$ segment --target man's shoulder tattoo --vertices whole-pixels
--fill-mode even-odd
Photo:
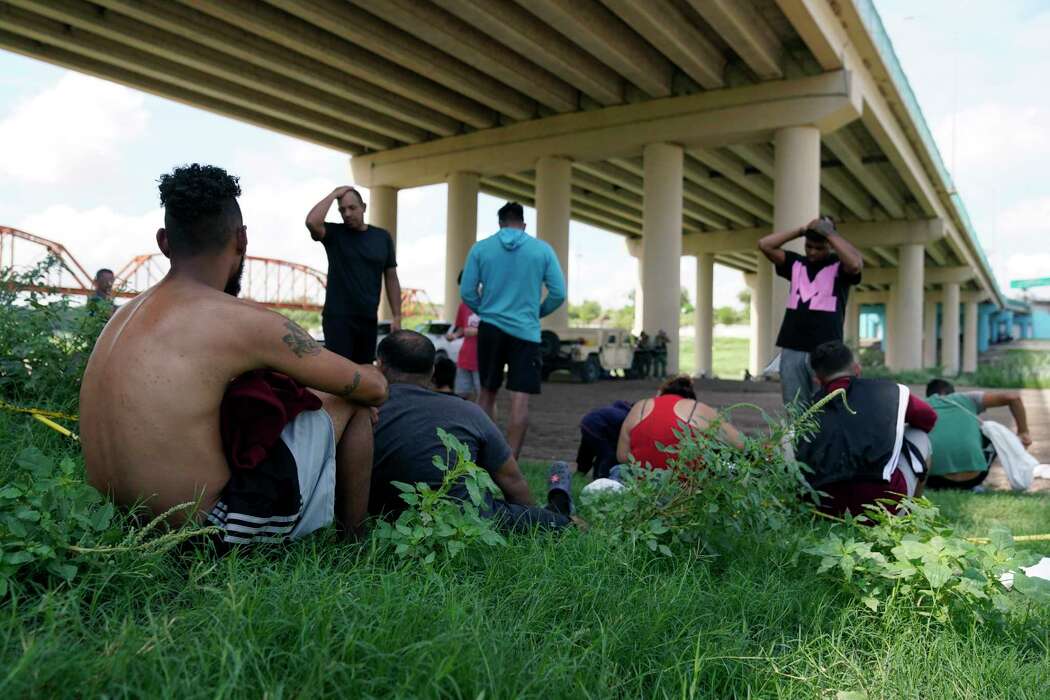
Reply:
[[[285,327],[289,332],[281,338],[282,340],[296,356],[301,358],[308,355],[316,355],[320,353],[322,349],[321,345],[312,337],[298,325],[291,321],[286,321]]]

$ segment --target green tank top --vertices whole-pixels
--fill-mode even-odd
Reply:
[[[932,448],[932,462],[931,475],[941,475],[985,470],[987,466],[982,449],[982,435],[978,418],[981,408],[974,399],[965,394],[957,393],[946,396],[933,396],[926,400],[938,415],[937,423],[929,436]]]

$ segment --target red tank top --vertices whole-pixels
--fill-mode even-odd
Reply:
[[[673,446],[679,442],[673,431],[680,430],[680,424],[686,422],[675,413],[675,407],[679,401],[689,400],[676,395],[667,394],[653,399],[653,410],[630,431],[630,452],[640,465],[648,464],[655,470],[668,468],[667,461],[673,455],[658,449],[656,445]]]

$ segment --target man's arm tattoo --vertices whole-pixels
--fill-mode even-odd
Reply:
[[[355,371],[353,379],[350,384],[345,385],[342,395],[345,398],[350,398],[351,396],[361,383],[361,375],[360,371]]]
[[[286,321],[285,328],[290,332],[282,337],[283,341],[296,356],[301,358],[307,355],[316,355],[320,353],[322,349],[320,344],[298,325],[291,321]]]

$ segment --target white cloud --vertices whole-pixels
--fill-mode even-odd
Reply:
[[[1033,249],[1036,241],[1048,242],[1050,235],[1050,196],[1023,200],[1014,205],[1001,214],[998,227],[1003,237],[1010,241],[1028,241]]]
[[[16,104],[0,123],[0,176],[13,180],[45,184],[71,182],[90,174],[94,179],[104,175],[105,168],[114,166],[120,156],[120,147],[134,140],[144,132],[149,117],[142,94],[120,86],[76,73],[67,73],[54,86]]]
[[[136,255],[156,252],[155,232],[163,223],[162,214],[159,210],[137,215],[120,213],[103,206],[85,210],[79,210],[71,206],[62,204],[49,207],[43,211],[27,216],[16,223],[17,228],[62,244],[90,275],[99,268],[106,267],[117,270]]]
[[[1036,243],[1050,240],[1050,195],[1018,201],[999,216],[995,234],[986,236],[986,249],[998,281],[1004,291],[1009,291],[1010,280],[1050,276],[1050,253]]]
[[[1050,111],[1037,106],[1018,107],[999,102],[987,102],[958,111],[956,117],[947,116],[939,122],[935,131],[942,155],[951,170],[954,150],[955,170],[985,179],[1001,173],[1016,173],[1020,167],[1041,166],[1050,153],[1050,134],[1046,127]],[[955,133],[953,145],[952,129]]]

